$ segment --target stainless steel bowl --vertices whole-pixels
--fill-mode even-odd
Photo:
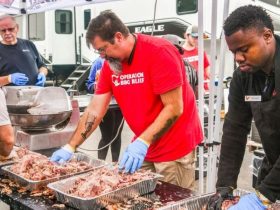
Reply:
[[[55,114],[43,115],[20,114],[9,113],[12,125],[21,127],[22,128],[28,130],[35,130],[46,129],[63,122],[69,118],[72,112],[73,111],[66,111],[59,113]]]

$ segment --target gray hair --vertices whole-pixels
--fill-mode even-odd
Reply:
[[[7,19],[11,19],[12,21],[16,23],[16,21],[15,16],[10,15],[6,14],[2,15],[0,15],[0,21]]]

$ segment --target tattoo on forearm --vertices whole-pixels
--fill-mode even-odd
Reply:
[[[168,119],[166,122],[166,123],[162,129],[157,133],[154,135],[152,140],[153,142],[160,138],[173,124],[176,120],[177,120],[178,116],[174,116],[172,119]]]
[[[98,116],[92,115],[89,114],[85,124],[85,130],[82,134],[81,132],[81,137],[82,135],[83,139],[86,139],[87,138],[87,134],[89,133],[91,129],[94,124],[97,117]]]

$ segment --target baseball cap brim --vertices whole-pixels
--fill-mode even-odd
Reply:
[[[194,37],[198,37],[198,33],[191,33],[191,36]]]

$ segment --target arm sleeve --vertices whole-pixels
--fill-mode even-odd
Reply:
[[[279,180],[280,174],[280,158],[279,156],[276,162],[273,166],[267,162],[265,158],[263,161],[267,164],[262,163],[262,166],[260,170],[269,171],[268,173],[258,186],[256,188],[267,198],[271,201],[274,202],[280,199],[279,195],[280,183],[280,178]],[[263,175],[259,172],[258,176],[262,176]]]
[[[204,54],[204,69],[208,67],[210,65],[208,57],[205,51]]]
[[[95,94],[102,94],[110,92],[112,92],[112,80],[116,79],[117,80],[118,80],[118,76],[114,75],[112,75],[112,72],[109,66],[108,62],[104,62],[104,64],[101,71],[100,70],[100,74],[97,86],[95,92]]]
[[[103,65],[104,61],[104,59],[103,59],[99,57],[100,58],[98,58],[94,61],[90,70],[90,71],[87,83],[86,86],[87,84],[87,89],[89,93],[93,93],[94,91],[94,86],[96,75],[97,70],[101,69]]]
[[[185,68],[183,62],[180,55],[175,47],[174,48],[174,49],[170,47],[170,49],[168,48],[164,48],[160,49],[160,52],[153,54],[156,56],[153,60],[152,71],[151,75],[153,87],[153,92],[156,94],[162,94],[167,92],[182,85],[183,83],[183,72],[186,79],[185,72]]]
[[[231,186],[236,188],[237,184],[237,180],[244,155],[246,146],[247,138],[248,132],[249,134],[252,118],[252,114],[251,109],[249,103],[244,101],[244,91],[242,88],[242,84],[241,75],[237,76],[238,72],[235,70],[231,84],[229,94],[229,109],[226,115],[223,130],[220,159],[218,171],[218,178],[217,182],[216,187],[224,187]]]
[[[5,96],[4,92],[0,86],[0,126],[7,125],[11,124],[9,116],[7,109]]]

